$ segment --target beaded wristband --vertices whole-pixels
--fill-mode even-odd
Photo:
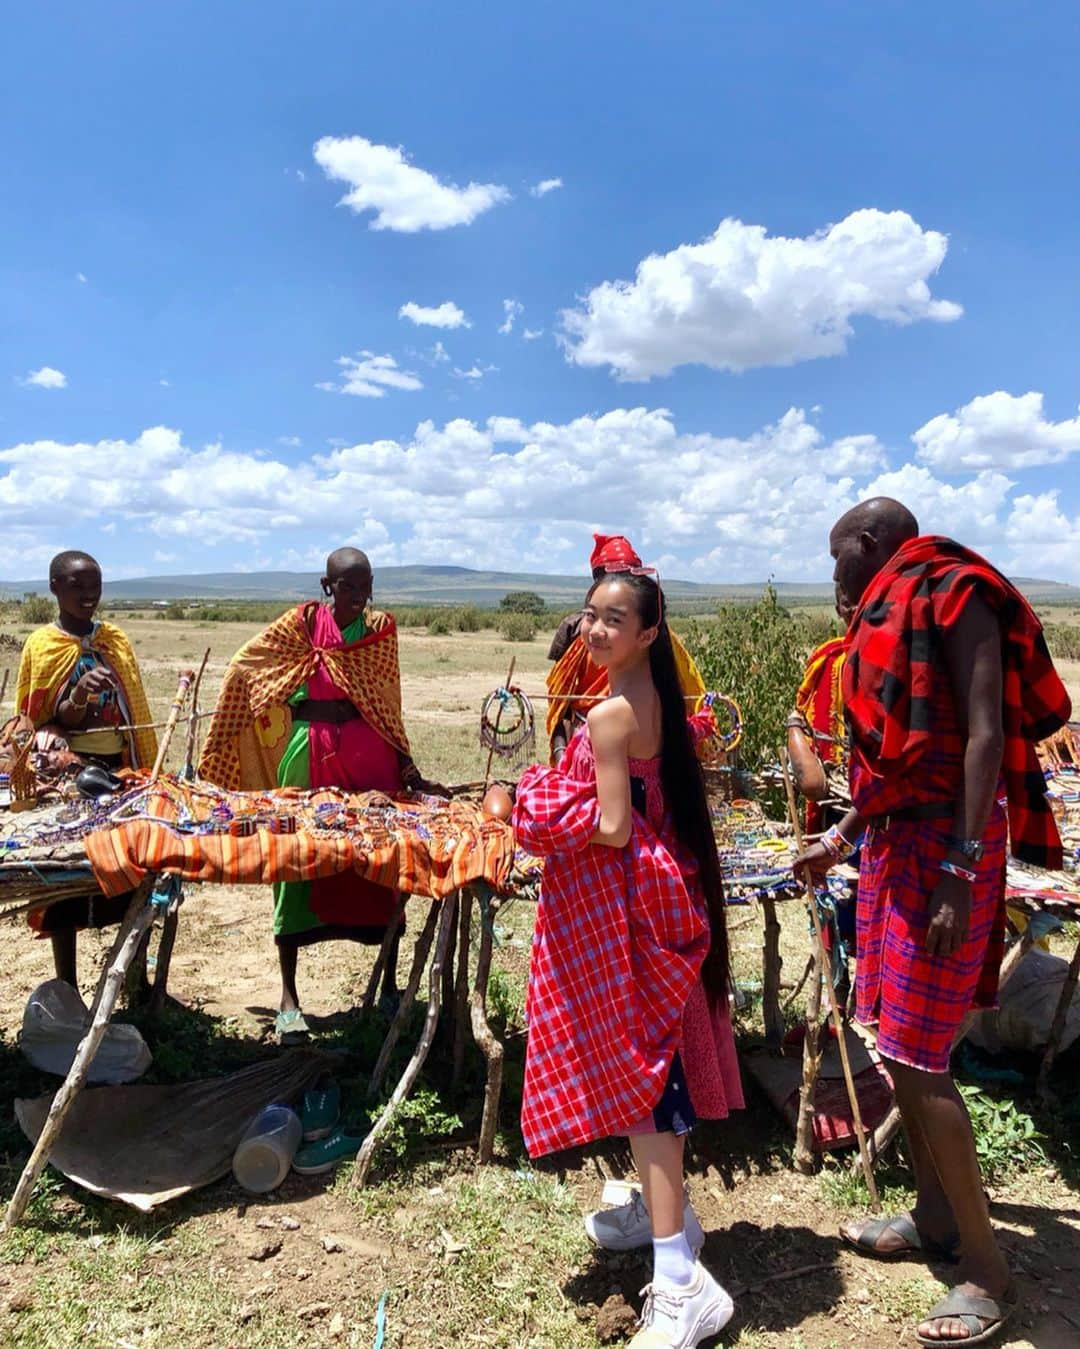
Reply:
[[[846,860],[855,852],[855,846],[844,837],[838,826],[834,825],[821,836],[821,843],[829,854],[839,860]]]
[[[971,884],[977,880],[977,873],[959,866],[947,860],[943,860],[939,866],[939,870],[959,878]]]

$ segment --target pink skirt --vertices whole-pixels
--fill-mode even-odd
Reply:
[[[684,1011],[682,1041],[679,1050],[693,1107],[699,1118],[725,1119],[731,1111],[745,1107],[729,1009],[726,1001],[716,1008],[711,1008],[702,984],[698,981],[693,987]],[[628,1136],[656,1133],[656,1125],[651,1112],[626,1130]]]

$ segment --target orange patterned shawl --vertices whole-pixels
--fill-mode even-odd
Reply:
[[[836,637],[828,640],[816,648],[809,658],[796,699],[795,706],[813,730],[831,737],[831,741],[814,738],[814,751],[822,761],[840,765],[845,761],[845,736],[844,708],[841,681],[845,655],[846,637]]]
[[[199,765],[199,776],[228,790],[264,790],[277,784],[277,765],[291,734],[292,716],[287,701],[312,675],[320,661],[370,725],[393,746],[406,754],[410,751],[402,717],[396,623],[391,615],[371,613],[367,636],[335,650],[321,649],[314,644],[310,627],[314,600],[286,613],[241,648],[228,667]]]

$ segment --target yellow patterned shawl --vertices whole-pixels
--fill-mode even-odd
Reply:
[[[316,601],[310,601],[290,611],[244,645],[234,657],[226,673],[199,764],[199,776],[228,790],[265,790],[276,785],[278,763],[291,734],[292,718],[287,701],[314,673],[321,659],[334,682],[345,692],[368,723],[394,747],[407,754],[409,747],[402,716],[396,623],[391,615],[374,612],[368,617],[369,632],[359,640],[334,649],[320,649],[314,644],[310,625]]]
[[[152,721],[136,658],[126,635],[114,625],[102,619],[89,637],[82,638],[66,633],[53,623],[37,629],[27,639],[21,656],[16,693],[16,710],[29,716],[37,727],[54,720],[57,705],[82,652],[88,648],[99,654],[118,678],[127,712],[135,725],[143,726]],[[132,767],[151,769],[156,758],[157,741],[154,731],[148,728],[127,733]]]

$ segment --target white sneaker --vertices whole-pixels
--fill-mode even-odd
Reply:
[[[706,1339],[719,1333],[731,1319],[734,1309],[732,1299],[719,1283],[697,1262],[693,1282],[686,1287],[648,1285],[643,1291],[645,1301],[640,1322],[641,1328],[630,1342],[628,1349],[692,1349]]]
[[[587,1234],[598,1246],[611,1251],[625,1251],[646,1246],[652,1243],[651,1223],[642,1192],[635,1188],[629,1202],[614,1208],[598,1210],[585,1216],[584,1223]],[[684,1210],[684,1228],[687,1240],[696,1257],[704,1246],[705,1236],[687,1195]]]

